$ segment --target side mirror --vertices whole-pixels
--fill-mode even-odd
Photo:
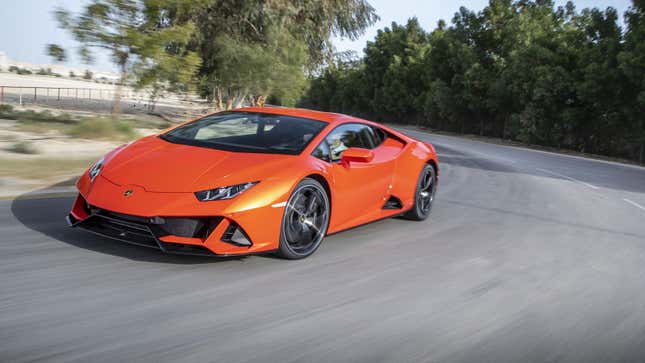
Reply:
[[[372,161],[374,157],[374,154],[372,150],[352,147],[347,149],[342,152],[341,163],[345,166],[349,166],[351,162],[364,163],[368,163]]]

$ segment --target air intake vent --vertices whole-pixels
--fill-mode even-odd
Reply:
[[[246,247],[251,247],[252,243],[246,234],[241,227],[234,222],[231,223],[224,233],[221,239],[223,241],[234,245]]]
[[[403,206],[401,200],[395,196],[391,196],[386,202],[383,207],[382,209],[387,210],[398,210],[403,208]]]

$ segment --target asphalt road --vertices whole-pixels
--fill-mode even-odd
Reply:
[[[225,260],[163,255],[155,251],[122,244],[66,228],[63,218],[72,199],[20,199],[0,203],[0,362],[179,362],[578,362],[645,361],[645,169],[457,139],[409,132],[436,144],[442,163],[439,192],[430,221],[420,223],[391,218],[329,237],[318,252],[308,260],[293,262],[262,256]]]

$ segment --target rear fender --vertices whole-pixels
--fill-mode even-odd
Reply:
[[[392,183],[392,194],[398,197],[403,202],[403,209],[411,208],[414,204],[417,183],[419,175],[423,167],[431,160],[436,161],[436,157],[431,148],[420,142],[413,142],[404,151],[399,158],[396,165]]]

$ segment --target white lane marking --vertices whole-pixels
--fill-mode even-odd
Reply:
[[[624,198],[623,199],[624,201],[644,211],[645,211],[645,207],[631,200]]]
[[[549,174],[550,174],[564,178],[574,182],[579,183],[595,190],[601,189],[598,187],[593,185],[579,180],[565,175],[548,170],[540,168],[536,168],[536,170]]]

